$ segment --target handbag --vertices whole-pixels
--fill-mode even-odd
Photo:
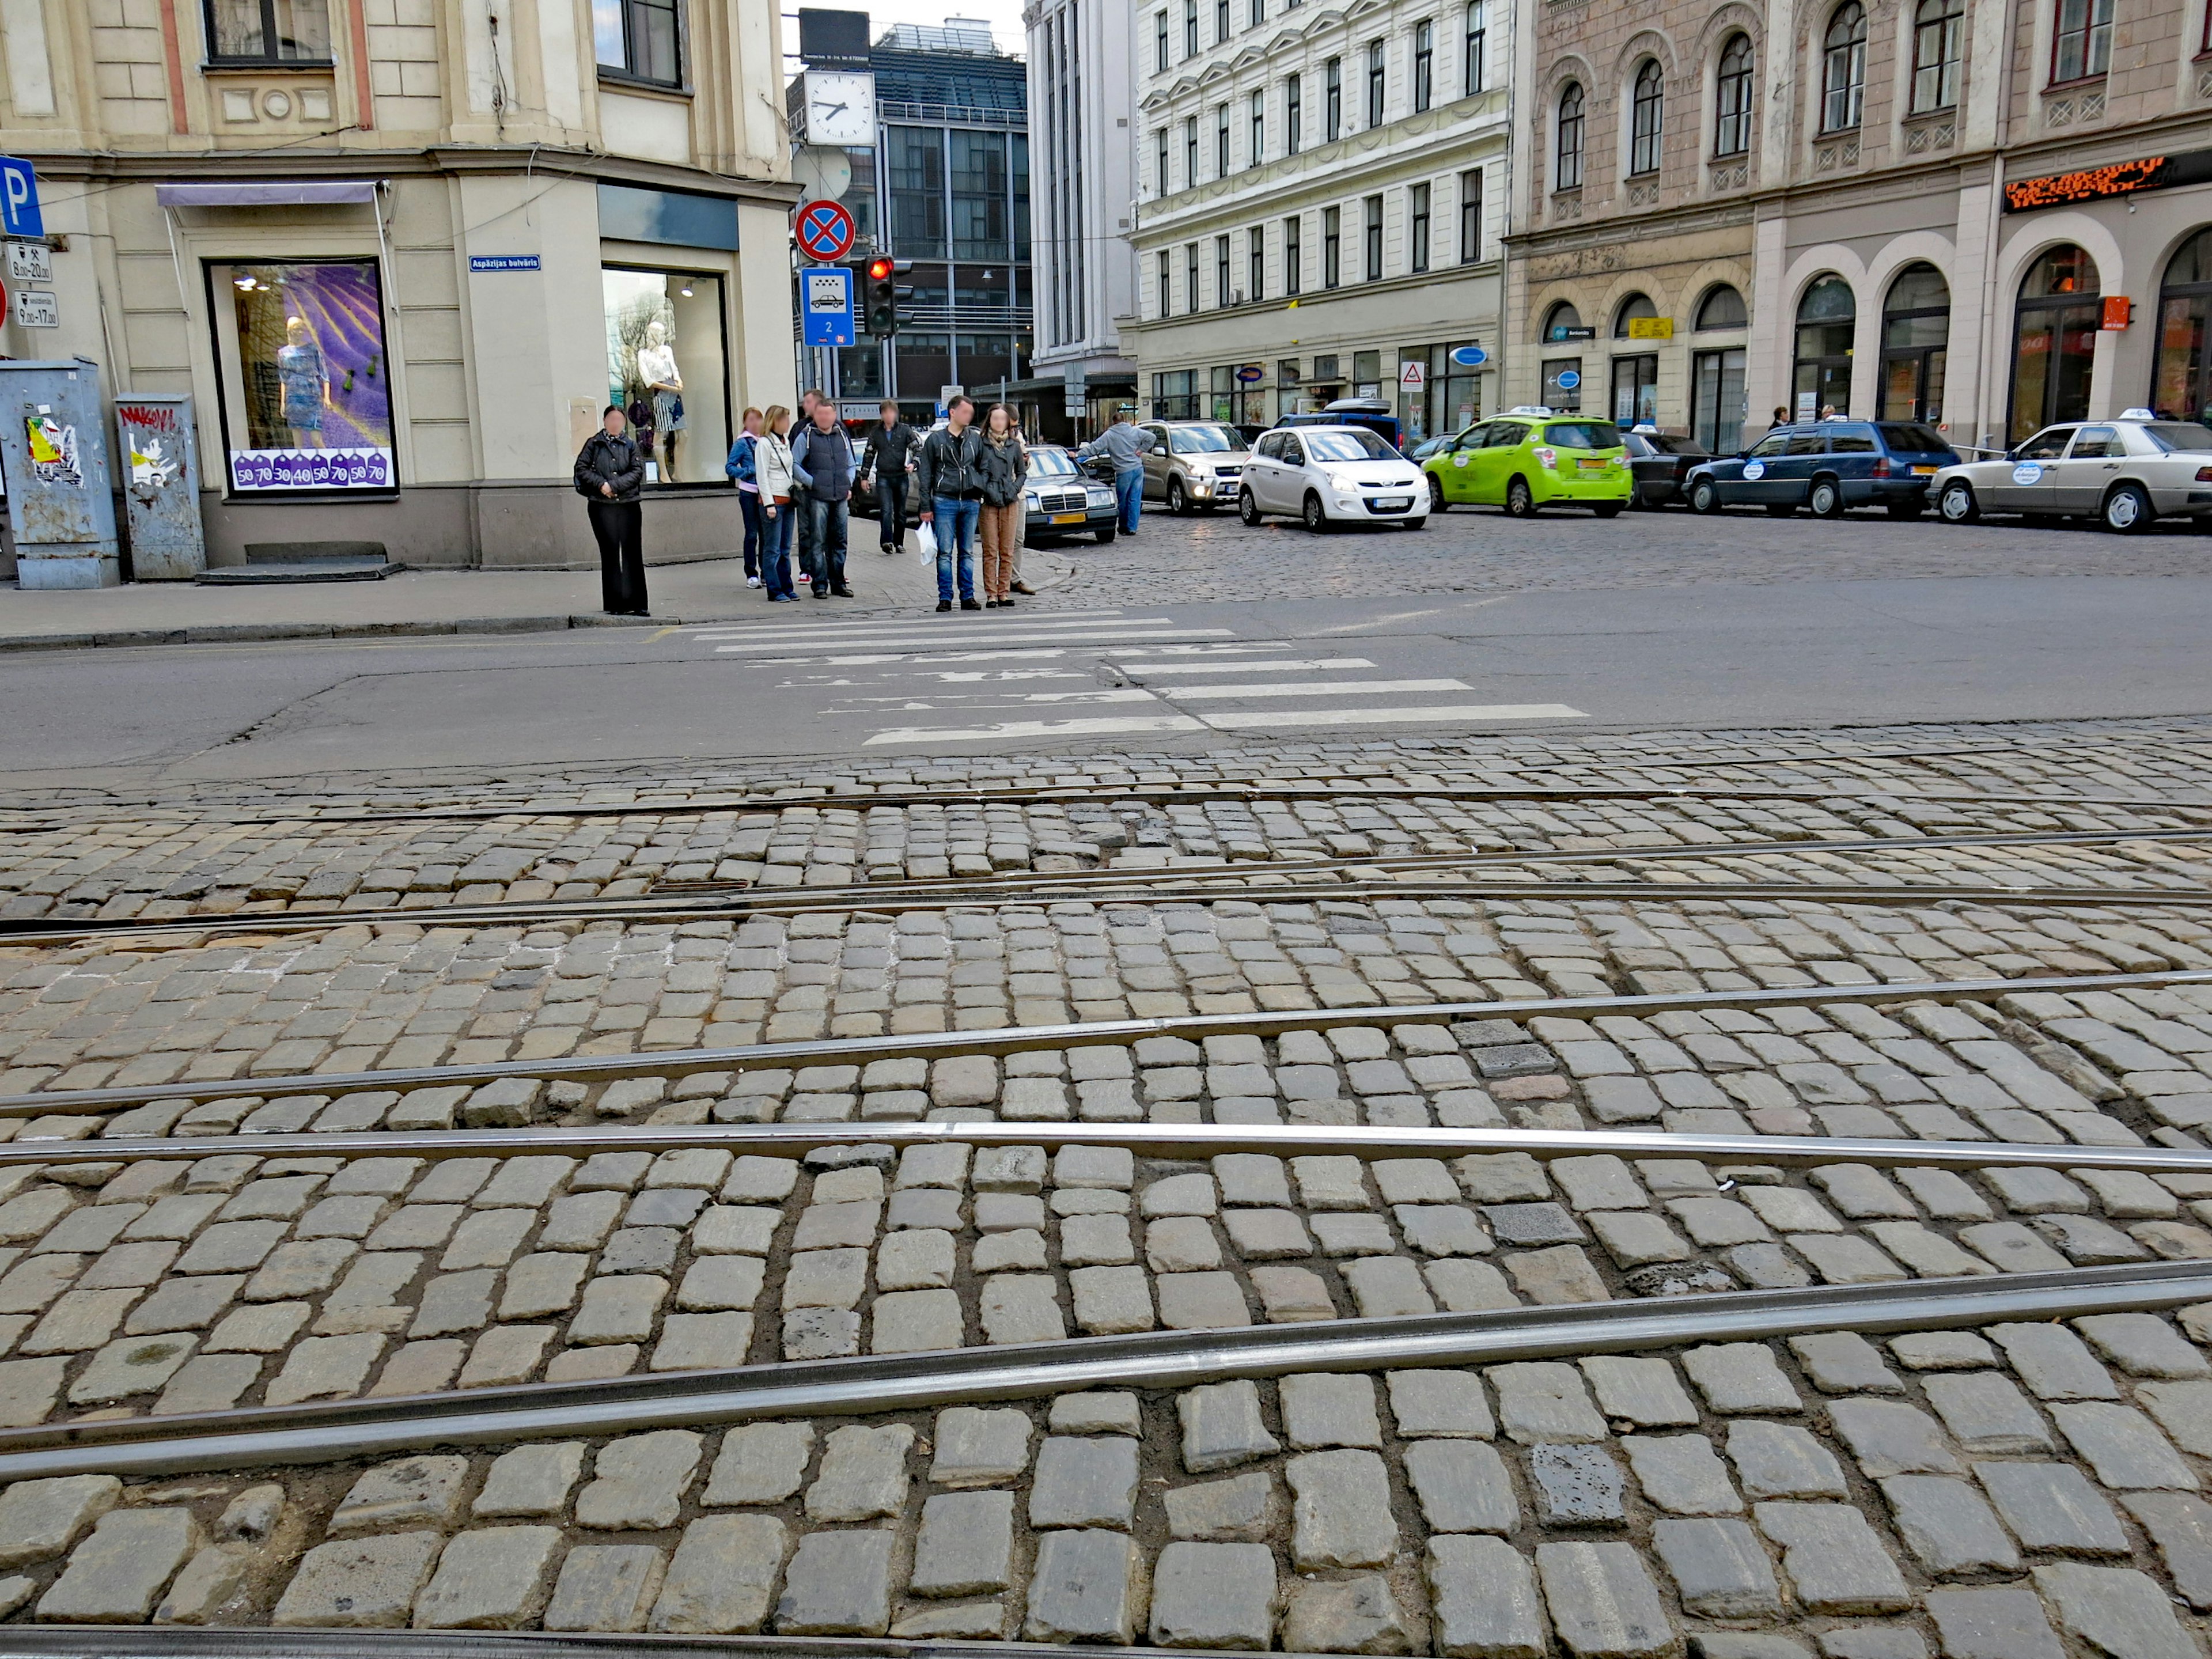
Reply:
[[[918,551],[918,561],[926,565],[934,563],[939,554],[933,522],[920,522],[915,526],[915,533]]]

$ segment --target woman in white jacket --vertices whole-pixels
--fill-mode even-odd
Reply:
[[[763,416],[763,428],[755,445],[755,463],[763,530],[760,559],[763,586],[769,602],[796,599],[789,560],[797,515],[793,501],[794,481],[793,458],[788,439],[793,417],[787,406],[771,405]]]

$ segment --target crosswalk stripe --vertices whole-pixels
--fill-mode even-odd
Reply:
[[[1285,683],[1250,685],[1166,686],[1159,688],[1163,695],[1180,700],[1388,694],[1473,690],[1464,683],[1454,678],[1430,679]]]
[[[1374,662],[1359,657],[1297,660],[1245,661],[1219,664],[1119,661],[1116,665],[1125,672],[1176,675],[1316,671],[1375,667]]]
[[[1586,713],[1563,704],[1546,704],[1436,707],[1402,708],[1325,709],[1216,712],[1205,716],[1207,725],[1224,730],[1311,725],[1361,725],[1364,724],[1589,718]]]
[[[1091,689],[1086,690],[1033,693],[944,693],[927,690],[908,695],[846,699],[849,704],[902,705],[906,707],[939,708],[979,703],[993,706],[1044,704],[1129,702],[1157,702],[1160,700],[1151,692],[1139,688]]]
[[[866,746],[912,743],[1048,738],[1060,737],[1201,732],[1206,729],[1206,722],[1188,715],[1163,714],[1159,715],[1083,718],[1063,720],[1011,721],[981,726],[935,728],[899,727],[878,732],[866,739]]]
[[[982,632],[1015,629],[1050,633],[1061,630],[1169,624],[1168,617],[1127,617],[1116,613],[1071,614],[1057,618],[1024,614],[1018,623],[968,621],[966,613],[955,613],[961,620],[937,624],[920,617],[875,623],[805,624],[789,628],[756,626],[689,630],[690,636],[704,641],[745,639],[773,640],[787,645],[814,640],[849,639],[865,641],[880,635],[907,633],[924,626],[939,631]]]
[[[1027,635],[1012,632],[1003,635],[984,632],[947,635],[942,632],[918,633],[902,637],[854,641],[886,648],[896,646],[926,646],[944,643],[964,644],[994,641],[1002,643],[1064,644],[1121,641],[1133,634],[1151,638],[1172,637],[1227,637],[1233,633],[1230,629],[1165,628],[1132,624],[1123,627],[1070,634]],[[749,641],[744,643],[719,645],[713,647],[717,654],[750,654],[757,652],[793,650],[793,641]]]

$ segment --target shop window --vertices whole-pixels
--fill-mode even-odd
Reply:
[[[1656,423],[1657,376],[1658,357],[1650,353],[1613,359],[1613,418],[1623,427]]]
[[[1864,7],[1856,0],[1849,0],[1833,13],[1824,38],[1822,82],[1823,94],[1821,131],[1831,132],[1856,129],[1861,125],[1864,88],[1868,26]]]
[[[720,483],[729,441],[728,377],[722,279],[716,275],[632,267],[605,267],[602,274],[607,356],[608,401],[623,406],[648,464],[649,484]]]
[[[1698,308],[1694,326],[1698,331],[1710,331],[1747,327],[1747,310],[1740,291],[1729,284],[1717,284],[1705,295]]]
[[[1542,401],[1547,407],[1563,411],[1579,411],[1582,406],[1582,359],[1577,357],[1545,361],[1542,365]]]
[[[2099,271],[2093,259],[2080,247],[2069,244],[2051,248],[2036,260],[2023,280],[2016,308],[2009,434],[2014,443],[2048,425],[2087,418],[2094,349],[2101,317]]]
[[[601,70],[659,85],[674,86],[682,82],[678,0],[592,0],[592,9],[596,60]]]
[[[2151,405],[2162,418],[2204,420],[2212,410],[2212,228],[2207,228],[2188,239],[2168,263],[2161,287]]]
[[[214,264],[209,267],[224,434],[231,490],[235,495],[291,494],[304,491],[388,492],[397,488],[389,361],[386,352],[380,272],[374,260]]]
[[[1810,420],[1849,412],[1856,324],[1856,300],[1847,282],[1832,274],[1814,282],[1799,302],[1795,337],[1794,386],[1796,420]]]
[[[305,64],[330,62],[331,56],[327,0],[206,0],[205,17],[210,61],[220,64]]]
[[[1942,421],[1951,298],[1946,281],[1935,266],[1923,262],[1907,266],[1893,283],[1884,302],[1880,418],[1938,422]]]
[[[1555,134],[1555,173],[1553,188],[1559,191],[1577,189],[1582,185],[1584,135],[1583,93],[1578,83],[1570,82],[1559,97]]]
[[[1196,419],[1200,417],[1197,371],[1189,369],[1155,374],[1153,379],[1152,413],[1155,418],[1165,420]]]
[[[1951,107],[1957,102],[1963,33],[1964,0],[1921,0],[1916,12],[1913,78],[1910,109],[1916,114]]]
[[[2055,84],[2104,76],[2109,66],[2112,19],[2112,0],[2057,0],[2051,81]]]
[[[1740,33],[1731,36],[1722,51],[1717,70],[1714,155],[1729,156],[1747,153],[1751,145],[1754,68],[1753,50],[1748,36]]]
[[[896,126],[884,128],[891,244],[897,252],[907,257],[944,258],[947,251],[944,131],[940,129]],[[1164,155],[1158,182],[1163,193],[1165,188]]]
[[[1352,378],[1354,395],[1363,398],[1374,398],[1382,394],[1382,353],[1378,350],[1363,350],[1353,353]]]
[[[1638,68],[1632,84],[1630,172],[1632,176],[1656,173],[1661,164],[1663,117],[1663,79],[1660,67],[1655,59],[1646,59]]]
[[[1692,362],[1692,437],[1715,455],[1731,455],[1741,450],[1745,406],[1747,352],[1742,347],[1696,352]]]
[[[1634,321],[1655,319],[1657,314],[1655,305],[1647,295],[1639,293],[1630,295],[1617,307],[1613,327],[1613,338],[1623,339],[1632,337],[1630,325]]]

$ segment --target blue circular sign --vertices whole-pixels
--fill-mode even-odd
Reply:
[[[1454,349],[1449,355],[1450,362],[1456,366],[1473,368],[1480,366],[1487,360],[1487,352],[1479,345],[1471,344]]]
[[[1557,377],[1556,383],[1560,389],[1570,391],[1577,388],[1582,382],[1582,376],[1578,371],[1570,369],[1560,372]]]
[[[1250,383],[1258,381],[1264,377],[1264,370],[1257,365],[1244,365],[1236,371],[1235,378],[1240,383]]]
[[[1757,481],[1764,477],[1766,468],[1763,461],[1753,460],[1748,462],[1744,465],[1741,476],[1746,481]]]
[[[2039,483],[2044,470],[2038,463],[2025,460],[2014,467],[2012,473],[2013,483],[2024,486],[2030,486]]]

